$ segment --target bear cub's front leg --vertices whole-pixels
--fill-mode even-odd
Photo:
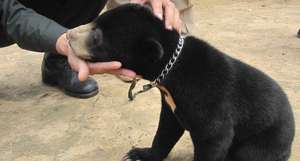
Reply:
[[[127,155],[123,161],[138,161],[136,160],[143,161],[161,161],[166,158],[169,153],[173,147],[179,139],[183,134],[184,132],[184,128],[182,128],[175,116],[168,105],[167,104],[163,98],[162,100],[162,106],[160,116],[159,126],[152,144],[152,148],[134,148],[127,153]]]

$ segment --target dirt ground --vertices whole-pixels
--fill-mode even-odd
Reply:
[[[160,108],[160,96],[156,89],[140,96],[133,102],[129,102],[127,98],[127,90],[129,85],[123,83],[111,75],[101,75],[95,76],[101,87],[101,93],[95,97],[85,100],[77,99],[66,96],[56,88],[46,86],[41,83],[40,65],[42,58],[42,54],[22,50],[15,46],[0,49],[0,157],[0,161],[119,161],[132,146],[149,146],[156,131]],[[194,35],[206,40],[221,50],[258,68],[272,76],[284,89],[288,95],[294,111],[297,130],[299,130],[300,122],[300,39],[295,36],[297,30],[300,26],[300,0],[294,0],[198,0],[194,0],[194,26],[191,30]],[[171,153],[167,161],[191,161],[193,157],[192,145],[187,132]],[[297,131],[290,161],[300,161],[300,135]]]

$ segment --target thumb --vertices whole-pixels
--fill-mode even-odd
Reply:
[[[80,62],[78,65],[78,78],[80,81],[84,81],[88,79],[89,74],[89,70],[88,65],[84,62]]]

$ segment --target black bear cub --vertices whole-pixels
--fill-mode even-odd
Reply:
[[[98,17],[93,23],[71,30],[68,34],[71,46],[76,54],[81,57],[93,61],[106,61],[117,60],[121,62],[124,68],[132,69],[145,79],[152,81],[156,80],[155,86],[160,88],[162,95],[162,105],[158,129],[151,147],[147,148],[134,148],[127,153],[126,160],[137,161],[161,161],[165,159],[173,147],[183,134],[185,130],[189,131],[194,145],[194,161],[287,161],[290,155],[292,142],[294,137],[294,122],[293,113],[286,95],[276,82],[262,72],[223,53],[201,40],[192,36],[182,37],[175,31],[166,30],[163,22],[154,16],[150,9],[136,4],[127,4],[107,12]],[[156,78],[160,76],[168,63],[168,70],[158,82]]]

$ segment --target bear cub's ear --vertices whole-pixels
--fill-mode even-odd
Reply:
[[[163,48],[160,42],[155,39],[151,38],[147,38],[147,39],[141,42],[141,47],[143,55],[150,61],[154,62],[158,61],[163,58],[164,52]]]

